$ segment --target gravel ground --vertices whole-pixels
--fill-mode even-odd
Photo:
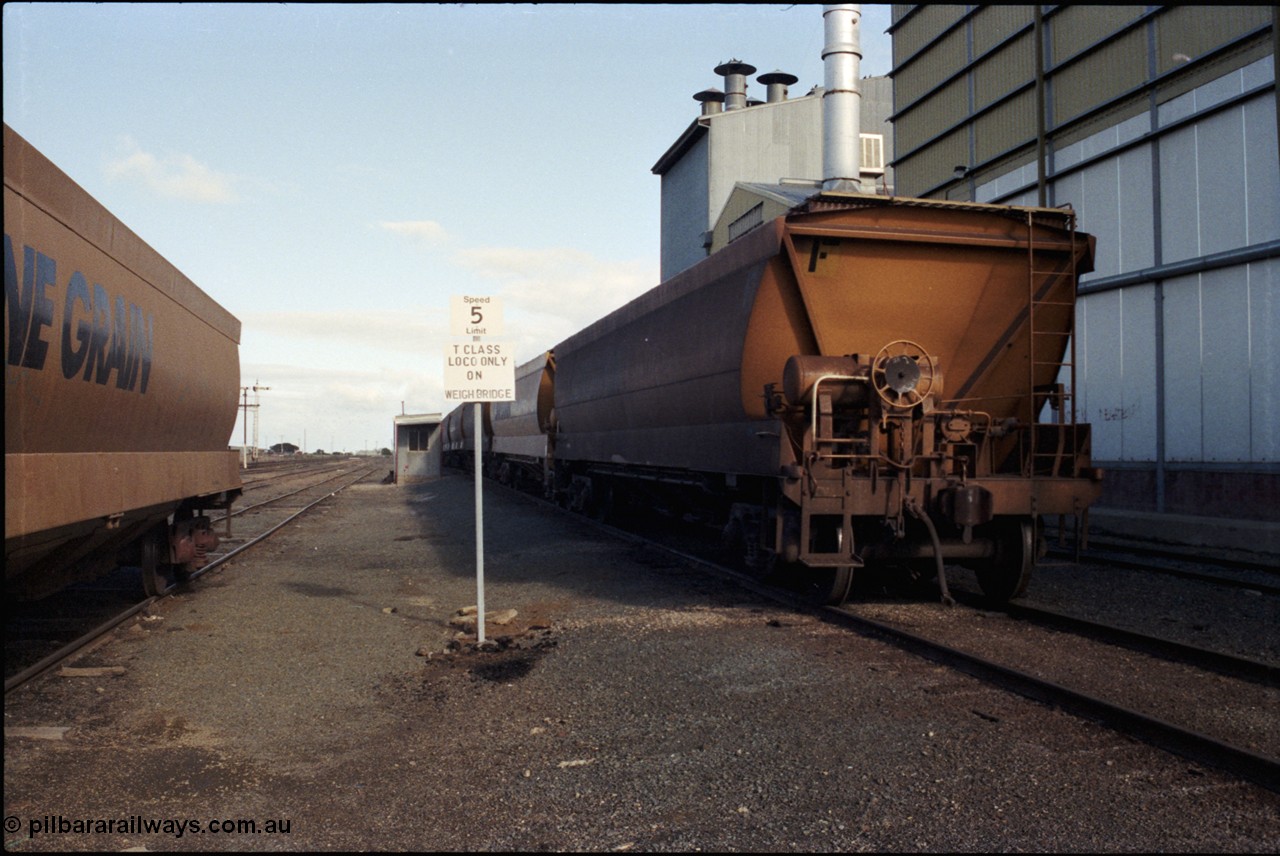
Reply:
[[[1186,664],[1164,660],[1117,645],[1100,642],[1009,617],[1002,612],[949,608],[936,603],[873,601],[845,605],[852,614],[889,624],[954,648],[1013,667],[1060,686],[1067,687],[1270,758],[1280,758],[1280,688],[1232,678]]]
[[[812,615],[789,612],[649,548],[619,541],[537,504],[497,490],[486,493],[486,604],[491,611],[518,610],[511,625],[488,625],[490,638],[507,637],[499,651],[450,650],[453,612],[475,602],[472,485],[458,477],[416,486],[360,485],[180,596],[74,665],[124,667],[120,676],[44,678],[5,697],[5,841],[8,850],[588,850],[1275,851],[1280,848],[1280,797],[835,627]],[[259,831],[213,832],[210,820],[252,820]],[[179,831],[137,832],[139,822],[199,821]],[[19,728],[70,727],[60,739],[30,739]],[[126,826],[124,833],[91,824],[108,819]],[[68,831],[29,835],[35,825]]]
[[[1271,664],[1280,666],[1280,599],[1251,589],[1231,588],[1135,570],[1059,563],[1037,568],[1024,603],[1130,629]]]

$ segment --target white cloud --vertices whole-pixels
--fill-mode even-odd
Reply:
[[[341,362],[344,350],[354,346],[373,348],[382,351],[421,353],[425,343],[444,341],[449,332],[447,309],[434,311],[422,308],[406,307],[401,309],[373,310],[294,311],[247,312],[241,316],[246,335],[295,339],[311,339],[329,343],[333,356]]]
[[[602,260],[586,252],[566,248],[526,249],[490,247],[462,250],[455,254],[454,261],[484,278],[494,281],[500,295],[514,308],[536,315],[547,316],[557,321],[556,328],[567,327],[560,335],[565,336],[577,331],[657,284],[657,272],[652,264],[637,262],[613,262]]]
[[[302,443],[304,430],[308,447],[359,449],[366,440],[379,447],[390,444],[391,419],[404,408],[410,413],[449,411],[443,395],[443,349],[452,339],[447,300],[439,305],[332,311],[256,311],[243,313],[242,383],[261,382],[272,389],[262,394],[263,443]],[[447,263],[468,272],[467,293],[501,295],[506,309],[504,339],[514,343],[518,361],[527,361],[657,284],[656,265],[637,262],[610,262],[578,250],[487,247],[450,251]],[[388,230],[411,237],[444,236],[444,229],[432,221],[410,221]],[[240,444],[242,427],[238,424],[232,442]]]
[[[418,221],[383,221],[378,224],[380,228],[401,235],[422,239],[429,243],[434,244],[444,241],[447,237],[444,227],[436,221],[426,220]]]
[[[342,369],[274,363],[244,363],[241,378],[257,379],[268,389],[258,395],[259,444],[265,447],[285,441],[313,451],[317,449],[354,451],[392,446],[392,418],[402,412],[436,412],[443,397],[441,371],[425,372],[412,365],[363,369]],[[253,441],[253,419],[251,415],[247,433],[243,422],[238,422],[229,440],[234,445]]]
[[[462,272],[455,285],[462,293],[502,297],[509,340],[516,341],[521,360],[550,347],[658,284],[657,263],[603,260],[585,251],[560,247],[533,249],[491,246],[451,248],[438,272],[450,265]],[[378,341],[401,341],[400,351],[430,336],[441,342],[448,338],[448,318],[438,319],[441,324],[424,330],[421,319],[433,316],[428,310],[410,310],[406,311],[341,315],[341,324],[367,325]],[[378,227],[398,235],[436,245],[452,241],[452,237],[441,223],[425,220],[381,221]],[[306,330],[317,323],[339,323],[324,320],[324,313],[273,313],[274,323],[290,325],[293,333],[306,335]],[[448,310],[444,301],[435,313]]]
[[[162,196],[208,203],[229,203],[237,200],[232,188],[234,177],[217,172],[189,155],[172,155],[162,158],[143,150],[131,139],[125,138],[122,143],[123,154],[107,164],[106,170],[109,177],[137,181]]]

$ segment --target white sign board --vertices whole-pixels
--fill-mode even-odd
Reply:
[[[478,402],[515,401],[515,371],[514,346],[510,343],[468,342],[445,345],[444,387],[446,400],[459,403]]]
[[[451,333],[455,336],[503,336],[503,317],[502,306],[499,298],[490,296],[456,296],[451,296]]]

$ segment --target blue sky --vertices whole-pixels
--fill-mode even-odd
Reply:
[[[823,83],[820,5],[720,5],[146,4],[6,3],[3,8],[3,119],[242,322],[241,385],[261,382],[260,441],[344,451],[391,445],[392,418],[400,413],[444,412],[442,348],[449,341],[449,296],[456,294],[495,295],[504,302],[507,334],[522,362],[658,283],[660,181],[649,169],[699,113],[694,92],[725,85],[712,69],[730,58],[797,75],[793,96]],[[863,5],[863,76],[890,71],[889,6]],[[751,79],[747,94],[764,98],[764,87]],[[229,442],[242,442],[239,420]]]

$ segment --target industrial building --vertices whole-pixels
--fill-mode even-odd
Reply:
[[[892,18],[894,166],[898,194],[1019,205],[1072,206],[1079,216],[1078,228],[1097,236],[1096,270],[1082,279],[1077,322],[1076,361],[1078,416],[1092,424],[1094,461],[1107,469],[1102,506],[1160,513],[1207,514],[1249,520],[1280,520],[1280,157],[1277,153],[1276,6],[1026,6],[894,5]]]
[[[893,68],[888,78],[861,78],[861,192],[1015,205],[1070,206],[1078,214],[1078,228],[1097,236],[1096,269],[1082,278],[1073,364],[1078,418],[1092,424],[1093,460],[1108,472],[1100,508],[1157,514],[1209,515],[1250,521],[1280,521],[1280,156],[1277,145],[1276,7],[1268,6],[1036,6],[894,5],[892,18]],[[824,176],[823,88],[791,99],[785,86],[796,78],[777,71],[754,78],[769,90],[765,102],[747,98],[746,81],[756,68],[735,59],[716,67],[726,87],[694,94],[703,110],[652,168],[662,179],[662,276],[665,280],[812,195]]]
[[[788,87],[798,79],[782,70],[759,74],[754,80],[766,88],[766,101],[748,97],[749,79],[758,69],[735,58],[714,68],[724,79],[724,91],[712,86],[693,95],[702,110],[651,169],[661,180],[661,280],[665,281],[702,260],[753,227],[779,216],[820,188],[824,174],[823,88],[817,86],[803,96],[791,98]],[[861,179],[864,192],[892,193],[894,176],[885,159],[893,147],[893,133],[888,121],[893,106],[890,78],[859,78],[860,102]]]

